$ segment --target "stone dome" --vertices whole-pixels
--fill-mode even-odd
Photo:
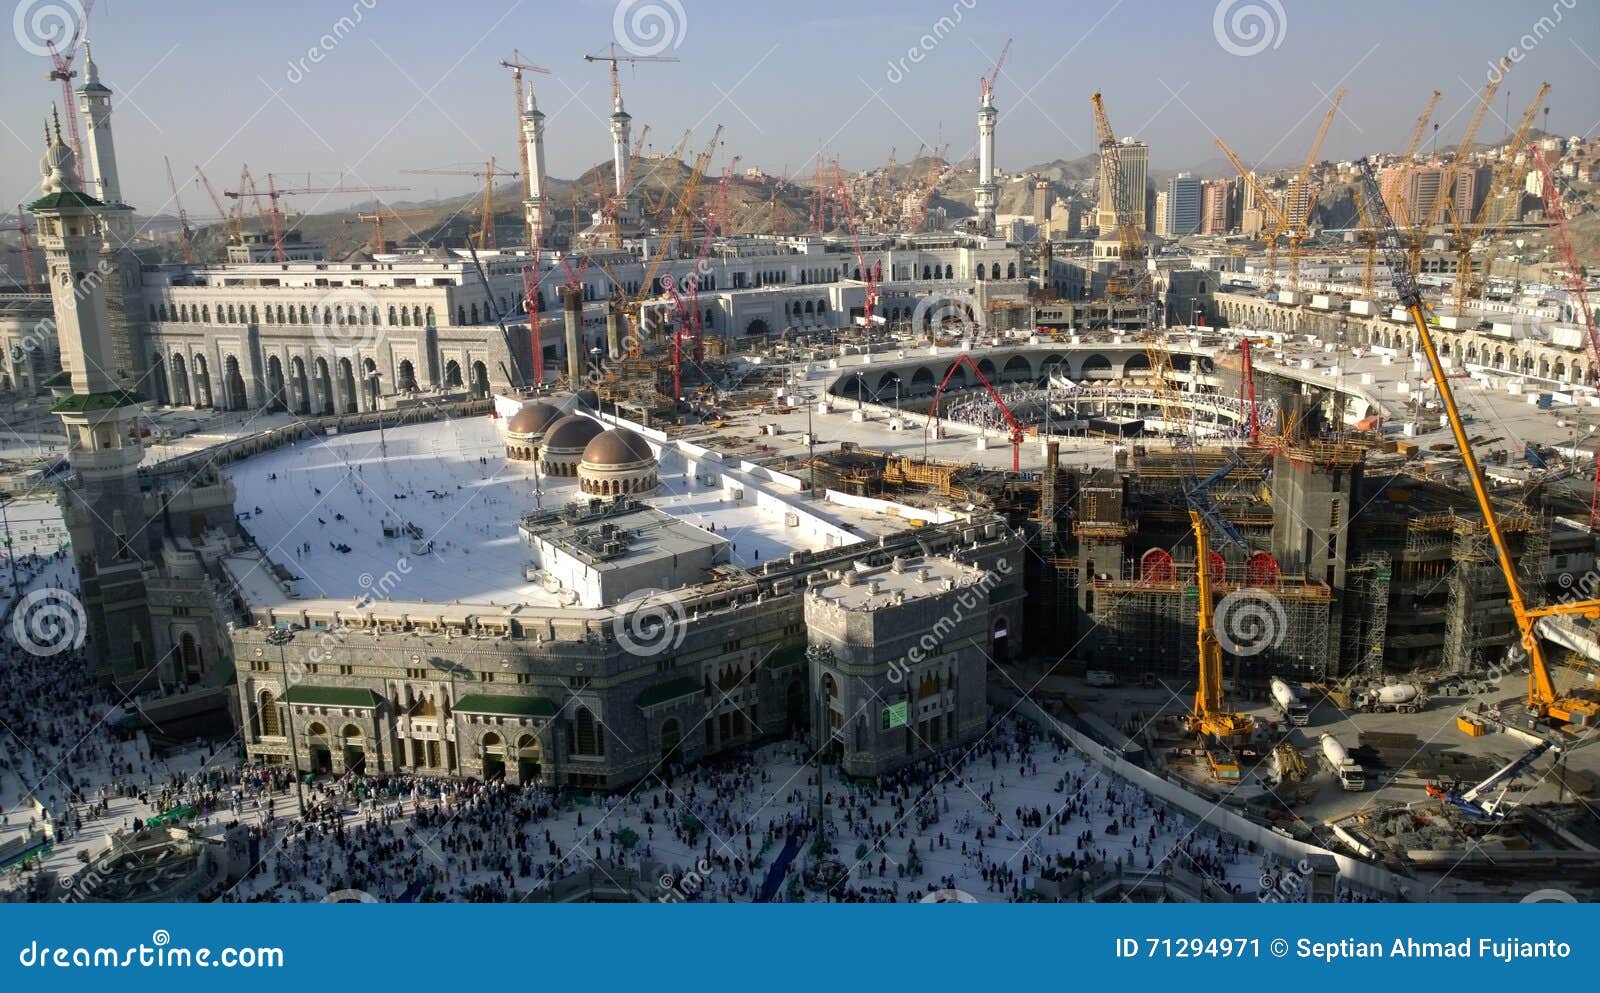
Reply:
[[[581,491],[592,496],[610,496],[647,493],[656,489],[658,482],[658,464],[656,456],[646,440],[628,429],[619,427],[607,430],[591,439],[585,447],[578,469]]]
[[[547,474],[559,476],[576,476],[583,451],[589,442],[604,431],[603,425],[591,419],[578,414],[569,414],[550,424],[545,431],[541,445],[541,468]]]
[[[552,423],[546,430],[544,444],[546,448],[581,453],[590,440],[602,433],[606,429],[600,423],[578,414],[569,414]]]
[[[538,434],[561,417],[559,409],[547,402],[539,401],[522,408],[507,421],[506,430],[509,434],[529,435]]]
[[[586,446],[582,455],[582,463],[598,467],[617,466],[629,466],[646,461],[655,461],[654,452],[645,440],[630,430],[618,427],[607,430],[595,436]]]

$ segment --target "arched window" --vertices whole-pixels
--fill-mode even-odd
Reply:
[[[466,311],[464,306],[458,304],[457,323],[460,325],[466,325]]]
[[[304,325],[309,325],[311,322],[309,316],[308,308],[302,304],[299,309],[299,322]]]
[[[575,739],[572,750],[577,754],[597,756],[604,756],[604,730],[586,707],[579,707],[575,719]]]
[[[277,307],[277,323],[281,324],[285,323],[285,311],[283,305],[279,304]]]
[[[260,735],[267,736],[277,736],[281,734],[277,709],[276,699],[270,691],[263,691],[260,695],[258,707],[258,730]]]
[[[1016,279],[1016,267],[1014,262],[1007,265],[1007,279]]]
[[[1000,266],[998,262],[992,263],[991,274],[991,278],[996,279],[1000,279]]]
[[[945,278],[949,279],[953,278],[953,265],[947,264],[945,268]]]
[[[397,324],[397,311],[395,305],[390,305],[388,309],[387,318],[387,323],[389,326],[393,326]]]
[[[253,324],[259,323],[258,314],[256,305],[251,304],[249,308],[249,322]]]
[[[211,320],[209,310],[209,304],[203,304],[201,308],[201,323],[210,323]]]

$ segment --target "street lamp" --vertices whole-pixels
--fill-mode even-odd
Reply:
[[[290,689],[284,648],[294,637],[293,631],[285,627],[278,627],[269,632],[265,641],[279,648],[281,678],[282,682],[286,720],[286,728],[291,748],[292,773],[296,788],[299,815],[303,818],[306,813],[306,807],[298,760],[297,742],[293,722],[293,704],[287,699]]]

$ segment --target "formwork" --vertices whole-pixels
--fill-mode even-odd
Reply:
[[[1323,680],[1330,670],[1329,633],[1332,591],[1323,584],[1285,575],[1270,585],[1250,585],[1243,566],[1230,565],[1212,585],[1217,599],[1213,607],[1217,633],[1224,646],[1225,674],[1250,686],[1263,685],[1272,673],[1310,681]],[[1191,678],[1197,661],[1198,590],[1192,565],[1178,567],[1171,581],[1133,576],[1131,563],[1121,579],[1093,579],[1091,585],[1095,603],[1094,618],[1104,631],[1104,655],[1099,665],[1136,678],[1146,673]]]

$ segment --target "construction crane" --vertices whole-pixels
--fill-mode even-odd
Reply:
[[[1491,74],[1479,96],[1476,108],[1453,155],[1442,171],[1437,191],[1431,203],[1406,206],[1407,219],[1410,223],[1406,262],[1413,277],[1420,272],[1421,256],[1428,232],[1443,221],[1446,203],[1453,199],[1455,181],[1464,164],[1471,156],[1477,133],[1499,87],[1511,65],[1510,59],[1502,59],[1497,73]],[[1403,190],[1398,193],[1400,203],[1405,204]]]
[[[46,44],[52,67],[46,78],[60,83],[62,95],[62,111],[66,117],[71,144],[81,177],[85,164],[72,82],[78,73],[71,67],[78,47],[82,41],[87,55],[88,44],[84,37],[95,0],[86,0],[82,4],[71,35],[63,49],[57,46],[54,39],[48,40]],[[17,24],[21,23],[24,11],[20,5],[16,12]],[[57,8],[60,13],[66,14],[65,8]]]
[[[19,248],[12,250],[21,255],[26,290],[30,291],[41,285],[34,256],[34,246],[31,238],[33,229],[28,223],[23,205],[19,204],[16,209],[16,224],[0,229],[0,231],[17,231],[19,240]]]
[[[195,165],[195,173],[227,229],[231,239],[236,242],[242,242],[243,236],[242,202],[236,203],[233,209],[225,207],[200,166]]]
[[[1266,191],[1253,171],[1248,168],[1225,142],[1220,137],[1215,139],[1215,143],[1239,174],[1242,181],[1251,192],[1252,198],[1267,217],[1267,224],[1264,230],[1267,250],[1267,284],[1265,288],[1269,291],[1275,287],[1277,242],[1278,235],[1292,227],[1290,219],[1277,200]]]
[[[1216,509],[1210,498],[1209,490],[1241,463],[1236,451],[1228,449],[1228,462],[1206,478],[1185,489],[1184,495],[1196,544],[1198,680],[1193,709],[1187,724],[1194,733],[1228,747],[1247,742],[1254,730],[1254,721],[1247,715],[1227,710],[1223,696],[1222,649],[1213,614],[1213,572],[1222,558],[1212,550],[1210,537],[1213,529],[1229,544],[1244,545],[1243,540],[1231,523]],[[1230,767],[1233,775],[1219,778],[1237,778],[1237,761],[1210,756],[1213,772]]]
[[[434,214],[434,210],[422,209],[401,211],[387,210],[380,201],[376,201],[376,209],[370,213],[358,213],[354,219],[359,222],[373,222],[374,226],[371,244],[371,251],[374,255],[384,252],[387,244],[383,234],[383,226],[385,218],[398,220],[410,217],[430,216]]]
[[[1443,800],[1474,818],[1499,821],[1505,819],[1501,809],[1505,795],[1513,781],[1537,759],[1548,751],[1555,750],[1555,760],[1559,763],[1562,750],[1552,742],[1545,740],[1538,742],[1522,755],[1511,761],[1471,788],[1461,790],[1459,786],[1450,787],[1430,782],[1425,789],[1429,795]],[[1500,786],[1499,793],[1492,799],[1481,799],[1496,786]]]
[[[926,225],[927,209],[933,195],[943,175],[945,157],[948,152],[948,143],[932,151],[925,179],[916,197],[915,208],[910,217],[910,230],[919,231]]]
[[[1533,122],[1552,86],[1544,82],[1526,108],[1505,148],[1504,154],[1494,167],[1488,189],[1475,215],[1462,220],[1463,211],[1452,200],[1448,205],[1453,227],[1457,262],[1453,292],[1457,315],[1464,316],[1468,299],[1480,296],[1490,276],[1494,257],[1494,242],[1515,211],[1506,208],[1512,197],[1520,199],[1522,184],[1531,158],[1521,154],[1533,126]],[[1481,243],[1486,253],[1481,280],[1475,273],[1472,257],[1473,246]]]
[[[677,57],[645,55],[629,55],[619,56],[616,52],[616,45],[614,41],[609,48],[609,54],[597,55],[584,54],[583,59],[587,62],[604,62],[609,64],[610,78],[614,108],[621,109],[620,77],[618,67],[619,63],[626,62],[631,64],[648,63],[675,63],[680,61]]]
[[[1588,303],[1584,276],[1573,248],[1567,228],[1567,211],[1564,198],[1556,182],[1556,176],[1537,144],[1528,144],[1527,149],[1530,158],[1541,174],[1541,194],[1545,207],[1546,221],[1561,260],[1567,285],[1573,320],[1583,329],[1585,343],[1591,356],[1590,385],[1600,373],[1600,331],[1595,327],[1594,315]],[[1600,459],[1597,459],[1590,511],[1590,525],[1592,529],[1600,528]]]
[[[308,172],[306,186],[277,188],[275,174],[267,173],[267,190],[263,192],[259,190],[246,164],[241,175],[241,188],[237,191],[224,191],[223,196],[241,201],[246,198],[254,200],[264,224],[269,224],[272,232],[275,260],[281,263],[285,261],[284,239],[285,221],[278,199],[287,195],[317,195],[406,191],[410,187],[390,186],[351,186],[345,183],[342,175],[333,186],[318,187],[311,185]]]
[[[1252,344],[1248,337],[1240,337],[1241,368],[1240,401],[1247,413],[1248,441],[1251,446],[1259,445],[1261,433],[1259,419],[1253,367]]]
[[[1289,287],[1295,301],[1299,300],[1300,265],[1307,228],[1317,197],[1310,189],[1310,175],[1318,154],[1346,92],[1344,88],[1340,88],[1334,95],[1299,172],[1291,183],[1290,194],[1298,190],[1305,207],[1299,208],[1293,203],[1286,204],[1289,215]]]
[[[1387,260],[1400,305],[1408,311],[1429,365],[1457,447],[1492,542],[1507,586],[1508,601],[1519,629],[1529,665],[1527,708],[1537,717],[1590,727],[1600,715],[1600,703],[1586,698],[1557,694],[1536,630],[1540,616],[1582,616],[1592,619],[1600,618],[1600,600],[1575,601],[1534,608],[1526,606],[1517,567],[1503,533],[1431,333],[1422,295],[1415,275],[1407,268],[1404,244],[1382,199],[1377,174],[1370,160],[1362,159],[1359,164],[1362,181],[1380,231],[1380,246]]]
[[[881,259],[870,265],[864,256],[844,175],[837,159],[834,160],[836,194],[844,210],[847,227],[852,239],[859,275],[866,287],[864,307],[863,324],[869,336],[873,325],[878,293],[878,287],[881,277]]]
[[[516,135],[521,167],[523,200],[527,201],[531,195],[531,170],[526,142],[523,138],[521,126],[525,95],[522,83],[524,72],[549,75],[550,69],[522,62],[519,50],[514,49],[511,60],[502,59],[498,62],[501,67],[511,70],[514,84],[514,119],[519,123]],[[534,219],[528,219],[529,227],[526,233],[529,245],[537,247],[537,232],[532,225],[538,224]],[[532,94],[532,83],[530,79],[527,93]]]
[[[1107,296],[1113,307],[1111,318],[1114,323],[1114,305],[1118,302],[1132,301],[1138,305],[1140,313],[1148,320],[1150,277],[1144,266],[1145,251],[1140,231],[1143,218],[1136,217],[1129,193],[1124,187],[1118,144],[1105,109],[1101,93],[1097,91],[1092,94],[1091,101],[1101,159],[1103,181],[1111,185],[1112,200],[1120,244],[1118,272],[1108,281]]]
[[[963,351],[951,364],[935,393],[931,410],[933,417],[929,423],[936,426],[942,424],[940,401],[943,391],[957,369],[964,365],[970,369],[994,401],[1004,417],[1009,428],[1009,440],[1013,448],[1013,472],[1020,472],[1020,446],[1026,434],[1025,430],[1016,419],[999,394],[967,353]],[[928,428],[925,423],[925,435]]]
[[[450,168],[401,170],[404,174],[417,175],[433,175],[466,176],[476,179],[482,179],[484,183],[480,211],[480,226],[476,236],[479,246],[486,248],[495,248],[493,184],[496,176],[516,177],[521,174],[497,171],[495,157],[491,156],[489,160],[481,166],[467,169]]]
[[[1374,299],[1376,257],[1378,249],[1378,237],[1375,227],[1360,191],[1356,190],[1351,193],[1362,225],[1356,235],[1363,248],[1363,299],[1370,301]]]
[[[188,265],[192,263],[192,247],[193,233],[187,213],[183,206],[174,178],[169,159],[163,155],[166,176],[173,201],[177,208],[179,221],[182,256],[184,264]]]
[[[1011,47],[1013,39],[1009,37],[1003,47],[992,72],[987,76],[980,78],[981,96],[984,105],[989,104],[993,91],[994,86],[998,79]],[[988,182],[990,177],[980,177],[980,182]]]

